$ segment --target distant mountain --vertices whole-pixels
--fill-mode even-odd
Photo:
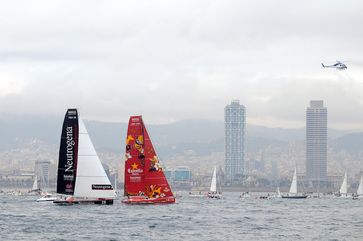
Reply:
[[[363,150],[363,132],[358,132],[360,133],[352,133],[344,135],[334,140],[336,141],[333,142],[334,148],[334,149],[339,150],[344,150],[350,152],[362,152]]]
[[[207,154],[213,152],[223,152],[224,148],[224,123],[220,121],[196,120],[184,120],[173,123],[158,125],[150,125],[146,123],[149,132],[158,150],[159,154],[166,156],[177,154],[181,154],[188,150],[192,150],[198,155]],[[60,137],[61,129],[63,118],[26,116],[0,116],[0,148],[1,150],[17,147],[21,147],[23,140],[38,139],[52,145],[58,145]],[[285,145],[290,141],[301,141],[305,139],[305,132],[304,128],[296,129],[270,128],[260,126],[248,125],[246,129],[246,150],[250,152],[257,151],[266,146],[278,146]],[[97,151],[123,152],[127,128],[127,123],[116,123],[84,120]],[[347,136],[344,140],[344,131],[329,130],[329,136],[340,137],[341,139],[339,146],[343,147],[345,142],[351,141]],[[360,133],[355,133],[359,136]]]

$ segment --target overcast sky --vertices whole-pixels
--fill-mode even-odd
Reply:
[[[276,127],[304,127],[305,111],[311,99],[323,99],[329,111],[329,127],[348,129],[363,129],[363,1],[308,0],[300,1],[285,0],[215,1],[195,0],[135,1],[94,1],[90,0],[78,1],[18,1],[0,1],[0,114],[21,114],[63,116],[67,107],[78,107],[85,119],[128,122],[128,115],[141,114],[148,123],[163,123],[193,118],[216,120],[223,120],[224,107],[233,99],[238,99],[246,106],[248,123]],[[337,60],[347,61],[348,69],[344,71],[321,68],[321,62],[332,64]]]

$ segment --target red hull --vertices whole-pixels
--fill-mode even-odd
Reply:
[[[153,198],[149,198],[141,196],[131,196],[126,199],[122,200],[122,203],[129,204],[164,204],[175,203],[175,198],[173,197],[165,197]]]

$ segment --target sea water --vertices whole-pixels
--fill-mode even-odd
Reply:
[[[81,205],[61,206],[48,202],[39,203],[35,202],[36,197],[0,195],[0,240],[185,240],[330,240],[363,240],[363,199],[359,200],[332,198],[311,198],[299,200],[287,199],[263,200],[253,198],[241,200],[238,193],[224,193],[223,198],[219,200],[204,198],[191,198],[186,194],[178,198],[176,204],[166,205],[129,205],[123,204],[118,200],[112,205]]]

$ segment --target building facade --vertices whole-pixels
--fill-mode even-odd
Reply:
[[[38,179],[38,184],[40,188],[48,188],[50,183],[49,181],[50,181],[49,169],[51,162],[46,160],[38,160],[36,161],[35,162],[35,171],[34,169],[35,174]]]
[[[239,103],[239,100],[233,100],[230,104],[225,107],[225,171],[225,177],[227,181],[232,182],[237,181],[241,181],[243,177],[245,168],[244,165],[245,143],[246,112],[245,107]]]
[[[313,181],[326,181],[327,173],[327,139],[328,135],[327,131],[327,115],[328,117],[327,109],[324,105],[323,100],[312,100],[310,103],[310,107],[307,107],[306,114],[306,176],[308,180]]]

